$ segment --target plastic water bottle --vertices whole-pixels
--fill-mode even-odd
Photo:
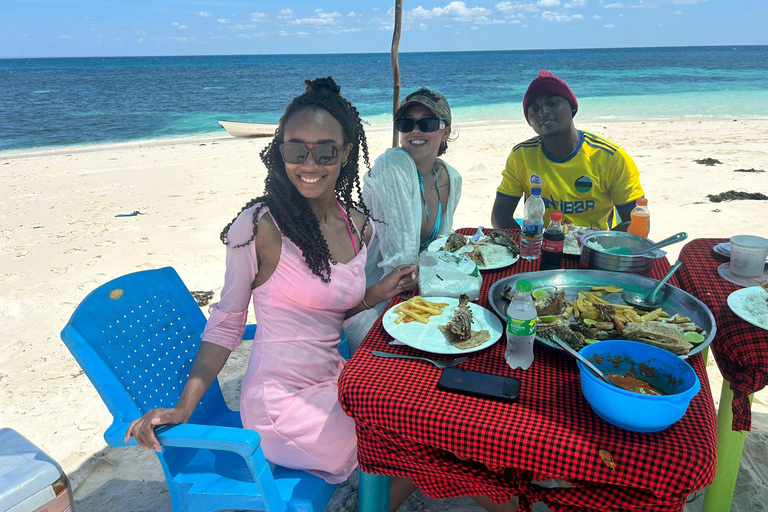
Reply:
[[[545,210],[544,202],[541,197],[541,188],[535,187],[531,189],[531,196],[524,202],[524,219],[523,219],[520,254],[524,258],[530,260],[535,260],[540,256],[543,230],[543,217]]]
[[[508,307],[506,315],[506,337],[507,343],[505,351],[505,359],[512,369],[520,367],[524,370],[529,368],[534,359],[533,346],[536,328],[537,312],[531,296],[532,285],[530,281],[521,279],[516,282],[516,292]]]
[[[650,228],[649,226],[650,214],[647,205],[647,199],[643,197],[636,200],[636,207],[630,212],[631,222],[627,230],[628,233],[647,238],[649,233]]]
[[[564,233],[562,227],[562,214],[559,212],[555,212],[550,215],[550,221],[543,235],[541,254],[540,270],[560,269],[564,243]]]

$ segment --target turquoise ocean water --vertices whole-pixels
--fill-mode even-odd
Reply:
[[[327,55],[213,56],[177,57],[34,59],[0,59],[0,151],[184,136],[224,131],[216,123],[220,119],[256,122],[277,122],[287,103],[303,90],[303,79],[332,75],[369,124],[390,122],[392,81],[389,54],[335,54]],[[451,103],[455,124],[479,121],[522,119],[521,100],[528,83],[544,68],[567,80],[580,102],[580,117],[613,119],[692,117],[768,117],[768,46],[700,47],[427,53],[400,54],[402,92],[407,93],[424,84],[443,93]]]

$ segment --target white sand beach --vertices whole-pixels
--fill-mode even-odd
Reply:
[[[218,234],[248,200],[262,193],[265,170],[258,155],[269,139],[232,139],[223,133],[219,136],[6,153],[0,153],[0,316],[3,348],[0,352],[0,427],[13,427],[58,460],[72,480],[77,512],[117,511],[128,512],[170,511],[170,500],[159,463],[152,453],[137,448],[117,449],[106,446],[102,434],[112,421],[106,407],[58,336],[77,304],[94,288],[118,276],[142,269],[174,266],[191,291],[215,291],[216,299],[223,284],[225,251]],[[651,239],[658,240],[683,230],[692,238],[755,234],[766,236],[767,202],[751,200],[711,203],[706,196],[732,190],[768,193],[768,120],[742,119],[603,121],[576,117],[576,125],[619,143],[637,161],[652,216]],[[463,193],[453,227],[489,226],[492,201],[507,156],[513,145],[534,135],[523,121],[505,123],[458,125],[458,136],[444,157],[463,175]],[[732,512],[762,510],[768,502],[768,388],[754,394],[752,433],[748,432]],[[247,342],[232,355],[220,379],[231,406],[237,409],[240,380],[251,348]],[[415,494],[401,510],[481,510],[469,499],[437,501]],[[357,479],[355,475],[337,491],[329,511],[357,510]],[[390,144],[390,129],[375,126],[367,131],[372,160]],[[707,370],[717,406],[722,379],[711,356]],[[711,157],[723,163],[707,167],[693,161]],[[701,510],[702,496],[685,507],[690,512]],[[683,244],[667,248],[673,262]],[[750,168],[765,169],[765,173],[733,172]],[[137,210],[144,215],[115,217]],[[548,510],[540,503],[535,510]]]

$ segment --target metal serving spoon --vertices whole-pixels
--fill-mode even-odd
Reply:
[[[646,247],[638,249],[622,246],[618,246],[610,248],[605,251],[610,254],[625,255],[638,256],[647,255],[654,250],[663,247],[685,240],[688,236],[686,232],[680,232],[661,241]]]
[[[683,262],[677,261],[671,268],[665,276],[661,279],[656,287],[644,298],[641,294],[630,292],[622,292],[622,299],[629,305],[645,311],[651,311],[657,309],[662,303],[661,299],[657,297],[658,292],[674,273],[679,269]]]
[[[554,334],[552,336],[552,340],[568,353],[581,362],[598,377],[610,385],[621,388],[616,384],[605,376],[597,367],[562,340],[558,336]]]

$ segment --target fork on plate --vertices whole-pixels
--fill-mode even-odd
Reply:
[[[398,354],[373,350],[371,351],[372,355],[379,357],[386,358],[415,359],[429,362],[439,368],[446,368],[455,366],[464,362],[467,360],[468,356],[464,356],[449,360],[435,360],[423,357]]]

